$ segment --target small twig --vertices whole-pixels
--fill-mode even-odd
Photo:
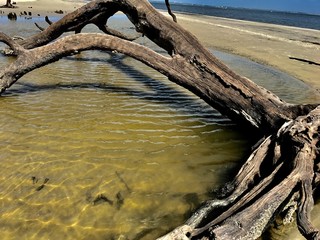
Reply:
[[[49,18],[48,16],[45,16],[45,21],[50,25],[53,23]]]
[[[49,178],[45,178],[45,179],[43,183],[43,184],[36,188],[36,191],[38,191],[42,190],[45,186],[45,185],[49,180]]]
[[[289,59],[295,60],[307,63],[313,65],[315,65],[320,66],[320,63],[315,62],[310,60],[299,58],[293,57],[289,57]]]
[[[35,24],[37,28],[38,28],[42,31],[44,31],[46,29],[40,26],[35,22],[34,24]]]
[[[124,198],[121,193],[120,190],[116,195],[117,202],[116,203],[116,208],[119,210],[124,203]]]

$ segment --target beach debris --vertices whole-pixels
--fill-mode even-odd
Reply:
[[[93,201],[93,205],[95,206],[99,204],[106,203],[110,204],[108,205],[113,205],[113,201],[111,200],[103,194],[99,194]]]
[[[32,12],[28,11],[30,12],[24,11],[22,12],[20,12],[20,16],[25,16],[25,19],[32,19]]]
[[[115,171],[116,175],[119,179],[124,185],[130,194],[132,191],[131,189],[126,182],[122,177],[123,176],[119,175],[121,174],[116,171],[116,173]]]
[[[293,57],[289,57],[289,59],[298,61],[310,64],[311,65],[313,65],[320,66],[320,63],[313,61],[301,58]]]
[[[56,12],[54,13],[60,14],[64,14],[64,11],[62,10],[57,10],[53,12]]]
[[[42,190],[45,186],[45,185],[49,180],[49,178],[45,178],[44,182],[42,183],[44,184],[42,184],[36,188],[36,191],[38,191]],[[38,180],[39,179],[35,178],[36,181],[34,182],[38,182]]]
[[[121,193],[120,190],[116,195],[117,203],[116,201],[116,206],[117,210],[121,210],[120,209],[124,203],[124,198]]]
[[[45,16],[45,21],[50,25],[53,23],[49,18],[48,16]]]
[[[8,15],[8,19],[13,21],[17,20],[17,16],[16,13],[12,12],[11,11]]]
[[[33,176],[31,178],[33,184],[37,183],[39,179],[37,177]]]

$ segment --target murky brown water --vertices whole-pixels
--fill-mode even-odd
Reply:
[[[1,239],[153,239],[183,222],[187,214],[207,198],[208,192],[230,179],[249,147],[245,136],[227,119],[185,90],[171,83],[162,75],[127,57],[94,51],[67,58],[28,74],[0,98],[0,157],[1,161],[0,176],[0,229]],[[286,82],[285,77],[276,71],[246,62],[221,53],[216,53],[236,69],[255,77],[263,71],[261,82],[293,102],[314,102],[319,99],[312,90],[297,81]],[[31,21],[9,22],[0,17],[0,30],[12,35],[28,35],[37,31]],[[114,21],[121,28],[129,28],[120,17]],[[4,66],[11,60],[0,55],[0,67]],[[304,92],[296,96],[297,89]],[[253,68],[247,70],[246,63]],[[274,74],[274,81],[269,79]]]

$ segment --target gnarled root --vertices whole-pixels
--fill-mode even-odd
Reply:
[[[275,136],[270,136],[264,140],[248,159],[239,172],[234,181],[225,188],[226,194],[224,198],[210,201],[200,209],[187,221],[182,230],[188,229],[188,231],[180,231],[181,235],[177,235],[177,231],[168,234],[160,240],[195,239],[257,239],[280,212],[289,212],[287,206],[297,205],[296,213],[298,226],[301,233],[306,239],[320,239],[319,231],[311,225],[310,214],[313,207],[313,191],[319,182],[318,171],[319,159],[317,159],[320,132],[320,107],[318,107],[305,116],[299,117],[295,120],[284,124]]]

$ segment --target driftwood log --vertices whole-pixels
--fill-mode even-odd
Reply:
[[[167,76],[169,80],[189,90],[226,116],[256,134],[261,139],[232,182],[228,183],[223,187],[221,196],[217,199],[210,200],[197,210],[185,223],[159,239],[257,239],[274,220],[276,216],[282,215],[285,222],[295,216],[301,234],[307,239],[320,239],[319,231],[311,224],[310,215],[314,202],[313,195],[320,182],[319,136],[320,132],[320,108],[317,104],[303,105],[295,105],[287,103],[269,91],[257,85],[250,80],[235,73],[215,57],[189,32],[184,29],[177,23],[161,14],[146,0],[98,0],[92,1],[49,26],[39,33],[24,40],[15,40],[0,32],[0,40],[9,46],[12,54],[17,55],[16,60],[0,71],[0,92],[2,93],[26,73],[70,55],[89,50],[115,51],[127,55],[140,61]],[[133,24],[137,32],[147,37],[168,53],[166,55],[158,53],[133,41],[134,39],[107,27],[107,20],[118,11],[124,13]],[[91,23],[96,24],[103,33],[80,33],[82,28]],[[63,33],[73,31],[78,34],[61,37]]]

